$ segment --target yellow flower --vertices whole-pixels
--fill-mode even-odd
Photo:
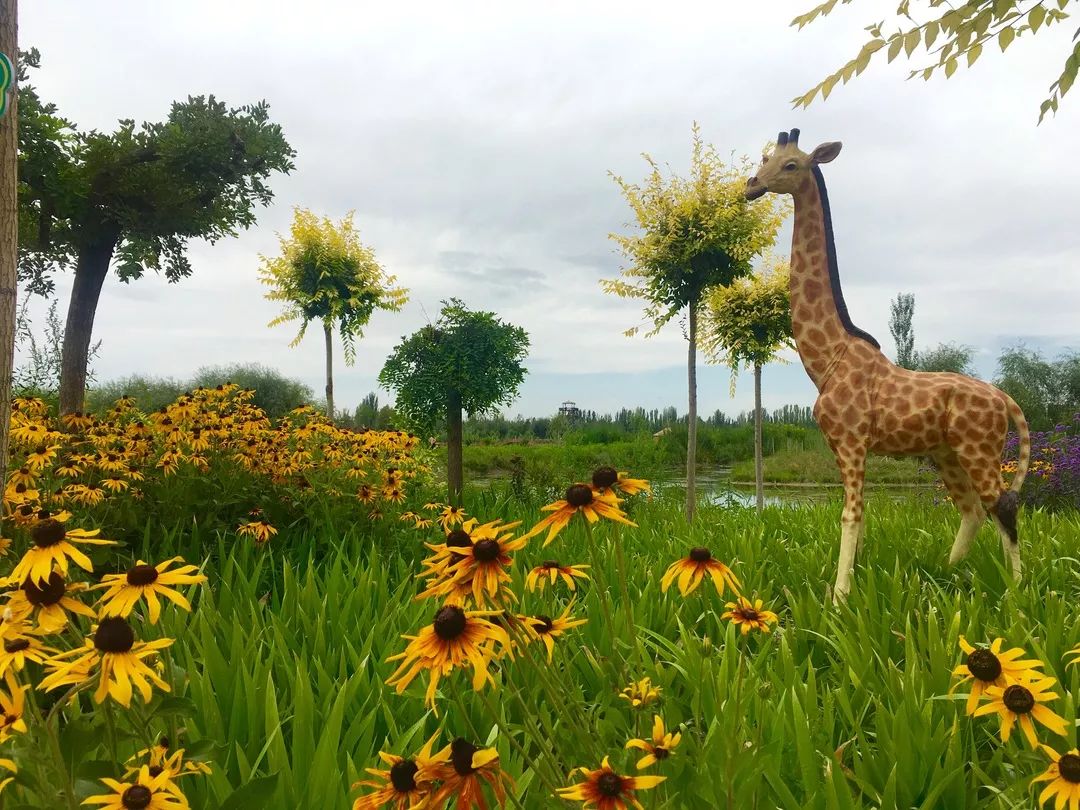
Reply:
[[[738,595],[741,584],[730,569],[720,561],[713,559],[710,551],[703,547],[696,547],[691,549],[687,557],[677,561],[668,568],[661,580],[661,591],[666,592],[677,577],[680,594],[685,597],[696,589],[707,572],[710,576],[718,594],[723,595],[725,587],[730,587],[734,593]]]
[[[449,505],[442,508],[438,520],[444,531],[448,531],[452,528],[463,523],[467,515],[463,508],[458,506]]]
[[[29,686],[19,686],[9,671],[5,676],[8,692],[0,691],[0,743],[7,741],[13,733],[27,733],[27,727],[23,717],[25,702],[25,693]]]
[[[75,503],[87,506],[95,506],[101,503],[105,499],[106,495],[105,491],[97,484],[92,483],[90,484],[75,484],[64,488],[64,492],[65,496]]]
[[[1037,720],[1056,734],[1064,737],[1068,731],[1066,721],[1043,704],[1058,698],[1057,693],[1046,691],[1056,683],[1056,679],[1052,677],[1012,684],[1006,687],[990,686],[984,690],[989,702],[976,710],[975,716],[995,714],[1001,718],[1000,736],[1003,742],[1007,742],[1014,725],[1018,724],[1032,748],[1037,747],[1037,739],[1033,720]]]
[[[724,606],[728,609],[721,615],[721,619],[729,619],[734,624],[741,627],[741,633],[746,636],[753,628],[766,633],[770,632],[769,624],[774,624],[778,622],[777,613],[764,609],[762,600],[758,599],[752,602],[746,598],[739,596],[736,602],[729,602]]]
[[[48,581],[55,565],[62,575],[67,575],[69,559],[84,570],[92,571],[92,562],[74,544],[108,545],[116,542],[98,538],[99,530],[66,529],[59,520],[48,518],[37,523],[30,532],[34,544],[24,555],[8,577],[12,580],[21,581],[27,578],[39,585]]]
[[[628,700],[633,708],[637,708],[646,706],[658,700],[660,696],[661,687],[657,686],[653,686],[650,678],[646,677],[641,680],[633,683],[621,690],[620,697]]]
[[[44,583],[36,583],[28,578],[24,580],[19,590],[9,593],[7,608],[18,614],[34,615],[39,631],[45,634],[59,633],[68,625],[68,613],[78,614],[90,617],[96,617],[96,611],[68,595],[87,589],[84,583],[68,583],[59,572],[53,571]]]
[[[0,758],[0,766],[12,774],[16,774],[18,770],[16,763],[10,759]],[[0,780],[0,793],[2,793],[6,786],[14,780],[14,776],[9,776]]]
[[[1014,648],[1002,653],[1003,638],[995,638],[989,647],[976,647],[970,644],[964,636],[959,636],[959,645],[966,656],[965,661],[953,670],[953,676],[960,679],[950,688],[950,692],[967,683],[971,683],[971,690],[966,705],[966,715],[974,714],[981,696],[989,686],[1004,687],[1043,676],[1035,670],[1043,666],[1042,662],[1034,659],[1021,659],[1025,653],[1022,648]]]
[[[532,569],[526,577],[526,587],[531,592],[537,589],[543,591],[548,581],[553,585],[560,576],[571,592],[576,589],[575,577],[589,580],[589,576],[585,571],[590,565],[573,565],[565,566],[556,560],[547,560]]]
[[[101,616],[128,616],[141,597],[146,599],[148,611],[147,617],[151,624],[156,624],[160,615],[161,605],[158,595],[165,597],[187,611],[191,611],[191,605],[180,592],[169,586],[198,584],[206,582],[207,578],[203,575],[196,573],[197,569],[195,565],[184,565],[169,571],[173,563],[184,561],[179,557],[174,557],[155,566],[148,565],[141,559],[124,574],[112,574],[104,576],[101,583],[93,587],[108,589],[101,599],[103,604]]]
[[[237,535],[253,537],[256,543],[261,545],[266,543],[270,540],[272,536],[277,534],[278,530],[265,520],[259,520],[240,525],[237,530]]]
[[[27,661],[41,664],[56,651],[44,646],[36,637],[37,632],[21,623],[11,623],[5,622],[4,635],[0,652],[0,675],[6,675],[8,671],[17,672],[23,670]]]
[[[485,784],[490,786],[501,808],[506,803],[506,784],[513,785],[510,777],[501,771],[497,751],[493,749],[481,749],[462,738],[457,738],[441,753],[448,754],[449,763],[436,765],[421,771],[442,782],[441,786],[431,799],[431,807],[441,809],[452,796],[455,801],[455,810],[488,810],[483,788]]]
[[[542,507],[541,511],[553,512],[538,523],[521,538],[528,539],[548,528],[548,533],[543,544],[546,548],[569,523],[575,514],[580,512],[590,523],[596,523],[601,517],[634,527],[637,525],[629,520],[618,506],[619,501],[612,495],[597,495],[589,485],[578,483],[568,488],[563,499]]]
[[[561,616],[554,618],[544,615],[539,615],[525,619],[531,633],[535,635],[542,640],[547,650],[549,663],[552,661],[555,643],[555,639],[561,636],[568,630],[586,623],[585,619],[573,620],[569,618],[573,602],[564,609]]]
[[[594,471],[591,481],[593,491],[597,494],[607,494],[615,490],[631,496],[643,492],[651,492],[651,488],[647,480],[629,478],[628,473],[617,471],[614,467],[604,466]]]
[[[635,795],[636,791],[650,789],[665,781],[667,777],[657,776],[624,777],[615,772],[609,764],[609,758],[605,757],[600,768],[593,770],[584,767],[576,769],[585,777],[584,781],[557,791],[561,798],[583,802],[583,807],[595,806],[599,810],[624,810],[628,807],[642,808]]]
[[[188,802],[178,792],[168,772],[163,770],[155,776],[150,776],[150,768],[142,765],[134,782],[123,782],[107,778],[100,780],[112,791],[108,794],[92,796],[84,800],[82,804],[100,805],[106,810],[188,810]]]
[[[1069,810],[1080,808],[1080,753],[1075,747],[1064,754],[1059,754],[1052,747],[1041,745],[1052,761],[1044,773],[1033,778],[1031,783],[1049,782],[1042,791],[1038,800],[1040,805],[1045,804],[1056,797],[1055,810],[1062,810],[1068,802]]]
[[[625,748],[630,749],[638,749],[646,752],[646,755],[639,759],[636,765],[637,770],[642,770],[670,757],[673,751],[679,744],[681,740],[681,733],[677,732],[673,734],[666,732],[664,723],[660,715],[655,715],[651,740],[633,739],[627,742]]]
[[[378,780],[364,780],[354,783],[352,788],[368,787],[375,788],[375,792],[356,798],[352,810],[378,810],[385,807],[392,807],[396,810],[407,810],[426,806],[425,800],[433,788],[434,768],[449,761],[448,749],[433,754],[432,749],[439,732],[435,732],[414,758],[406,758],[380,751],[379,757],[390,768],[384,769],[366,768],[366,772]]]

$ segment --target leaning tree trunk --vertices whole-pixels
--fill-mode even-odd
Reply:
[[[93,243],[80,248],[71,295],[63,340],[59,397],[59,409],[61,414],[83,410],[89,352],[95,316],[100,294],[117,241],[117,236],[104,236]]]
[[[0,0],[0,51],[8,56],[12,64],[13,73],[8,106],[4,118],[0,120],[0,482],[6,481],[6,468],[10,414],[16,311],[17,265],[17,91],[15,84],[17,73],[17,0]]]
[[[756,505],[758,513],[763,512],[764,502],[763,470],[762,425],[761,381],[762,371],[762,366],[757,363],[754,367],[754,445]]]
[[[461,393],[454,389],[448,391],[447,403],[448,459],[447,463],[448,495],[450,504],[460,506],[463,486],[463,473],[462,400]]]
[[[333,373],[332,338],[332,324],[329,319],[325,319],[323,323],[325,342],[325,357],[326,379],[325,389],[326,401],[326,412],[329,419],[333,422],[335,413],[334,406]]]
[[[697,438],[697,401],[696,368],[697,312],[697,299],[690,300],[688,323],[688,337],[689,341],[688,358],[688,422],[686,496],[686,513],[688,521],[692,522],[696,508],[696,460]]]

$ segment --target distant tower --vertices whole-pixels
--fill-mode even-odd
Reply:
[[[564,416],[571,420],[575,420],[581,417],[581,410],[579,409],[574,401],[564,401],[559,409],[559,415]]]

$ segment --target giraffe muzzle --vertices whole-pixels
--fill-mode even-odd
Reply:
[[[746,188],[744,192],[744,196],[747,201],[752,201],[758,199],[768,191],[768,188],[759,181],[756,176],[750,178],[747,182]]]

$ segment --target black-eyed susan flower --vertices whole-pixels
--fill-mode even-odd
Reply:
[[[576,590],[575,578],[590,579],[586,571],[590,565],[564,565],[556,560],[547,560],[530,570],[526,578],[526,587],[531,592],[538,589],[542,591],[549,582],[553,586],[560,577],[571,591]]]
[[[445,507],[445,505],[439,502],[429,502],[424,504],[422,508],[429,511],[434,511],[441,512]]]
[[[378,495],[377,489],[367,484],[363,484],[358,488],[356,497],[362,504],[369,504],[375,501]]]
[[[61,574],[67,575],[69,560],[88,572],[93,570],[89,557],[77,548],[75,544],[108,545],[116,542],[98,537],[99,530],[68,529],[59,521],[53,518],[47,518],[36,523],[31,530],[32,545],[12,571],[9,578],[18,581],[29,579],[38,584],[47,582],[55,567]]]
[[[28,454],[26,458],[26,465],[32,470],[40,472],[46,466],[52,462],[61,446],[41,444],[33,448]]]
[[[357,798],[353,805],[353,810],[380,810],[387,807],[396,810],[410,810],[428,806],[425,801],[434,787],[433,779],[439,765],[449,763],[449,748],[433,754],[433,748],[438,731],[425,744],[419,753],[413,758],[407,758],[381,751],[378,756],[388,767],[383,769],[373,768],[364,769],[375,779],[357,781],[351,786],[354,790],[364,787],[374,788],[374,792]]]
[[[970,692],[966,705],[966,715],[974,714],[983,693],[990,686],[1005,687],[1011,684],[1043,677],[1037,670],[1044,665],[1037,659],[1022,659],[1026,652],[1021,648],[1013,648],[1003,652],[1004,638],[997,638],[987,647],[977,647],[969,643],[964,636],[959,636],[959,644],[967,658],[953,670],[953,676],[960,679],[950,688],[950,693],[965,684],[970,684]]]
[[[23,670],[28,660],[41,665],[48,657],[56,652],[43,644],[38,638],[35,630],[23,624],[17,623],[10,625],[5,621],[4,634],[0,651],[0,676],[6,675],[9,671],[16,672]]]
[[[594,471],[591,481],[593,490],[598,494],[605,494],[615,491],[628,495],[635,495],[641,492],[650,492],[651,488],[647,480],[630,478],[628,473],[618,471],[612,466],[603,466]]]
[[[568,630],[586,623],[585,619],[574,620],[569,617],[574,603],[567,606],[559,617],[552,618],[543,614],[527,618],[527,624],[531,632],[537,636],[544,644],[547,650],[549,664],[552,659],[555,645],[555,640],[560,637]]]
[[[1043,744],[1043,749],[1052,761],[1046,771],[1032,779],[1032,784],[1048,782],[1041,792],[1038,799],[1040,805],[1047,804],[1051,799],[1055,800],[1055,810],[1062,810],[1068,805],[1069,810],[1076,810],[1080,805],[1080,752],[1075,747],[1064,754],[1058,754],[1056,750]]]
[[[423,530],[430,529],[434,524],[432,519],[417,515],[414,521],[414,528],[418,530]]]
[[[444,531],[448,531],[454,527],[460,525],[465,521],[467,514],[462,507],[453,505],[448,505],[443,507],[437,519]]]
[[[257,544],[264,544],[268,542],[272,536],[277,534],[278,530],[268,522],[264,520],[259,520],[241,524],[237,529],[238,536],[248,536],[253,538]]]
[[[727,565],[713,558],[708,548],[696,547],[691,549],[687,557],[679,560],[669,566],[661,580],[661,591],[666,592],[677,577],[680,595],[685,596],[694,591],[701,583],[705,575],[709,574],[718,594],[723,595],[725,588],[729,588],[737,595],[742,584]]]
[[[208,775],[212,773],[212,768],[207,762],[185,759],[185,749],[170,750],[168,737],[160,737],[158,742],[149,748],[138,751],[135,756],[128,760],[125,779],[137,775],[143,766],[147,767],[151,776],[156,776],[163,772],[168,773],[171,780],[193,775]],[[172,791],[182,798],[182,794],[178,791]]]
[[[129,488],[130,484],[127,480],[116,478],[107,478],[101,480],[100,484],[102,488],[110,492],[115,493],[126,491]]]
[[[553,513],[538,522],[522,539],[528,539],[548,529],[548,533],[543,544],[546,548],[567,525],[574,515],[580,512],[591,524],[603,518],[631,526],[637,525],[629,520],[618,506],[618,500],[611,494],[601,495],[594,493],[590,485],[578,483],[567,488],[564,498],[542,507],[541,511]]]
[[[73,478],[77,477],[83,473],[84,468],[75,462],[72,457],[68,456],[63,458],[53,472],[57,476],[65,478]]]
[[[75,503],[86,506],[95,506],[101,503],[106,497],[106,492],[102,487],[95,483],[87,484],[76,484],[65,487],[64,490],[65,496]]]
[[[85,683],[98,673],[99,679],[98,686],[94,693],[94,701],[101,704],[108,695],[125,707],[129,707],[134,688],[138,690],[145,703],[149,703],[152,695],[152,685],[164,691],[171,691],[170,686],[145,662],[173,643],[171,639],[158,639],[146,642],[137,641],[131,625],[122,617],[109,617],[102,620],[82,646],[55,656],[46,663],[50,672],[39,685],[47,691],[64,686]]]
[[[599,810],[626,810],[629,806],[641,810],[642,806],[635,795],[638,790],[652,789],[664,781],[668,777],[660,776],[649,776],[627,777],[619,775],[610,765],[609,758],[605,757],[600,768],[596,769],[581,768],[575,769],[585,777],[584,781],[568,787],[558,789],[559,796],[564,799],[583,802],[583,808],[593,806]]]
[[[206,581],[206,577],[198,573],[195,565],[183,565],[169,570],[174,563],[183,563],[182,557],[175,557],[153,566],[140,560],[125,573],[106,575],[95,588],[108,588],[101,598],[102,605],[101,616],[128,616],[141,598],[147,601],[147,617],[151,624],[156,624],[160,615],[161,607],[159,595],[168,599],[187,611],[192,610],[189,601],[178,591],[171,586],[200,584]]]
[[[151,775],[148,766],[142,766],[133,782],[124,782],[107,778],[101,780],[111,793],[92,796],[84,800],[82,804],[99,805],[105,810],[188,810],[188,802],[177,794],[178,790],[167,772],[163,771],[155,776]]]
[[[510,531],[520,523],[512,523],[501,527],[497,521],[476,528],[471,534],[471,543],[460,548],[455,554],[460,558],[447,569],[455,580],[471,582],[473,600],[482,608],[489,602],[500,603],[499,592],[502,585],[509,583],[511,578],[505,569],[512,564],[512,553],[524,547],[528,541],[520,538],[515,539]]]
[[[406,500],[406,495],[403,488],[395,485],[383,487],[382,494],[383,499],[391,503],[400,504]]]
[[[60,418],[64,426],[74,431],[80,431],[92,426],[95,422],[93,417],[80,411],[76,411],[71,413],[65,414]]]
[[[0,689],[0,744],[6,741],[15,733],[27,733],[27,726],[23,717],[25,705],[25,692],[29,687],[25,685],[19,685],[14,679],[9,671],[5,677],[6,691]]]
[[[659,700],[661,691],[661,687],[653,685],[649,676],[633,683],[621,690],[620,697],[629,701],[633,708],[641,708]]]
[[[489,786],[494,794],[499,807],[504,807],[506,800],[506,786],[513,786],[510,777],[501,770],[497,751],[493,749],[482,749],[462,738],[457,738],[448,746],[449,762],[426,770],[443,783],[431,798],[432,808],[442,808],[451,797],[455,800],[454,807],[458,810],[487,810],[488,806],[484,790],[485,785]]]
[[[997,714],[1001,722],[1000,735],[1003,742],[1008,742],[1013,727],[1018,724],[1033,749],[1038,743],[1034,721],[1038,722],[1060,736],[1065,736],[1067,732],[1067,722],[1043,704],[1058,699],[1058,694],[1048,691],[1056,682],[1056,678],[1049,677],[1012,684],[1005,687],[991,686],[986,687],[984,695],[989,701],[974,712],[975,716]]]
[[[69,613],[83,615],[93,618],[97,616],[94,610],[76,599],[72,598],[71,594],[86,591],[86,585],[82,583],[69,583],[58,571],[53,571],[44,583],[38,583],[28,578],[23,581],[20,588],[8,595],[7,608],[18,614],[32,615],[40,632],[46,635],[61,632],[69,622]]]
[[[626,749],[637,749],[647,752],[636,762],[636,769],[642,770],[669,758],[681,740],[681,732],[670,733],[666,731],[663,719],[658,715],[654,715],[654,719],[651,736],[651,740],[639,739],[631,739],[626,744]]]
[[[10,759],[0,758],[0,768],[2,768],[13,775],[0,779],[0,793],[13,781],[18,771],[16,763]]]
[[[752,630],[758,630],[766,633],[770,632],[769,624],[775,624],[779,621],[777,614],[763,607],[763,601],[759,599],[752,601],[741,596],[734,602],[729,602],[724,606],[728,609],[721,615],[721,619],[728,619],[740,629],[742,634],[746,635]]]
[[[30,488],[35,484],[38,476],[37,472],[27,467],[21,467],[11,472],[9,476],[9,485],[14,486],[21,484],[25,487]]]
[[[436,692],[440,678],[456,669],[470,663],[473,669],[473,689],[479,691],[489,682],[495,683],[488,670],[495,643],[504,647],[510,643],[506,631],[485,618],[490,612],[467,611],[455,606],[444,606],[437,612],[431,625],[426,626],[415,636],[403,636],[410,641],[404,652],[390,657],[388,661],[402,661],[386,683],[394,687],[400,695],[420,673],[426,670],[429,674],[429,683],[425,698],[427,706],[434,708]]]

